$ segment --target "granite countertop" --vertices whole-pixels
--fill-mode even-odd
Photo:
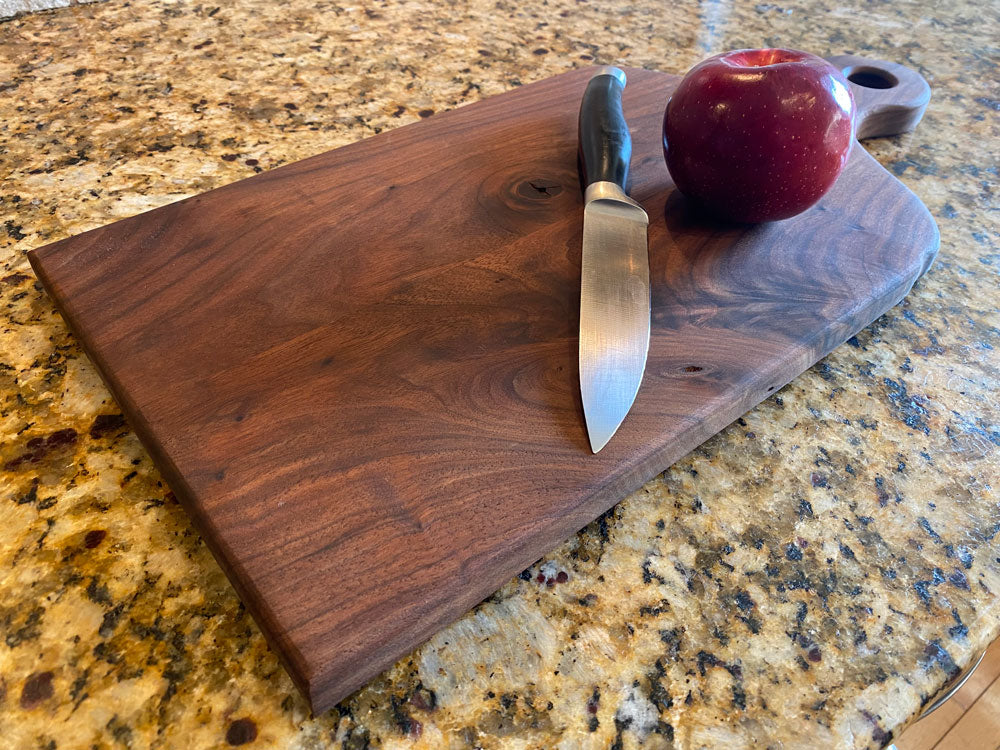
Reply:
[[[1000,506],[994,489],[1000,473],[998,246],[995,145],[1000,131],[996,10],[973,2],[680,2],[636,1],[613,10],[586,0],[337,3],[247,0],[227,5],[113,0],[17,17],[0,26],[0,385],[0,735],[10,747],[512,748],[880,747],[894,737],[938,688],[1000,632]],[[935,95],[917,132],[866,144],[879,160],[922,198],[940,224],[940,258],[904,303],[595,522],[335,709],[313,717],[29,269],[26,250],[577,66],[609,62],[681,73],[710,52],[769,44],[889,59],[917,69],[930,81]]]

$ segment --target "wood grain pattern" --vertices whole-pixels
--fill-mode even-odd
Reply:
[[[935,747],[944,750],[951,748],[958,750],[974,750],[978,748],[985,750],[995,750],[1000,747],[1000,676],[994,681],[951,728]]]
[[[632,411],[611,443],[596,457],[589,450],[578,390],[577,351],[582,205],[576,166],[576,114],[590,70],[578,70],[38,249],[30,260],[248,607],[317,712],[333,705],[648,479],[756,404],[900,300],[932,261],[939,243],[935,224],[919,200],[858,147],[832,193],[816,208],[789,221],[754,227],[719,226],[691,213],[673,188],[663,162],[659,135],[663,106],[679,77],[631,69],[623,104],[634,136],[632,194],[649,212],[653,328],[646,376]]]

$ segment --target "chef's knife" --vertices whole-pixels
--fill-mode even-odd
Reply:
[[[581,106],[579,118],[579,147],[585,196],[581,293],[579,360],[582,401],[591,446],[594,454],[602,449],[618,429],[634,402],[645,369],[650,333],[650,297],[647,240],[648,217],[644,210],[625,193],[631,153],[631,139],[622,111],[621,97],[626,83],[624,71],[614,67],[600,67],[588,83]]]

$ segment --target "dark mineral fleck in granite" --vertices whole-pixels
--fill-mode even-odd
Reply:
[[[9,747],[556,748],[878,747],[890,741],[949,676],[967,664],[1000,630],[1000,505],[996,494],[1000,465],[997,164],[1000,103],[996,8],[965,0],[950,2],[636,2],[613,5],[574,0],[331,3],[242,0],[228,4],[111,1],[18,17],[0,24],[0,530],[0,736]],[[930,80],[935,95],[917,132],[866,144],[876,157],[925,201],[942,229],[940,259],[905,301],[750,413],[641,489],[335,709],[313,718],[30,271],[26,250],[574,67],[611,62],[681,73],[705,55],[729,48],[769,45],[881,57],[913,66]]]

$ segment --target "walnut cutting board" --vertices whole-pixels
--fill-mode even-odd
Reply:
[[[577,70],[35,250],[30,261],[271,643],[317,712],[333,705],[651,477],[729,423],[899,301],[931,263],[939,244],[935,223],[917,198],[857,145],[838,184],[819,206],[789,221],[755,227],[721,226],[691,212],[673,188],[661,154],[660,123],[666,99],[680,77],[631,69],[623,105],[634,136],[632,194],[648,211],[653,324],[647,371],[631,414],[601,454],[590,453],[580,402],[576,359],[583,209],[576,163],[576,117],[589,70]],[[926,83],[907,69],[878,62],[883,81],[899,79],[893,89],[856,89],[863,114],[861,134],[893,132],[915,125],[927,101]]]

